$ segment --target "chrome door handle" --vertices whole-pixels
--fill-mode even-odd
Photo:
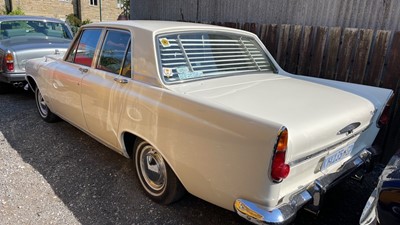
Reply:
[[[79,68],[79,72],[80,71],[83,73],[87,73],[88,71],[88,69],[86,68]]]
[[[114,82],[115,81],[119,83],[123,83],[122,84],[128,83],[128,80],[127,79],[119,78],[114,78]]]

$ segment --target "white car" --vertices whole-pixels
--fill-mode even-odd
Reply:
[[[210,25],[159,21],[119,21],[90,24],[81,28],[64,57],[55,55],[29,61],[26,66],[26,79],[35,93],[39,114],[47,123],[62,118],[124,156],[132,158],[140,182],[146,194],[157,203],[168,204],[181,198],[186,191],[209,202],[235,212],[251,222],[262,224],[284,224],[293,220],[297,211],[303,207],[317,212],[325,192],[335,184],[370,161],[371,156],[376,153],[371,145],[379,130],[378,122],[385,107],[392,94],[391,90],[289,74],[280,68],[257,37],[250,32]]]

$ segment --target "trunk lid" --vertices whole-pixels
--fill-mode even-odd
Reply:
[[[359,125],[351,132],[358,133],[364,130],[370,124],[375,108],[368,100],[345,91],[322,85],[293,78],[269,73],[257,74],[220,78],[169,86],[173,90],[180,93],[215,103],[225,108],[265,120],[272,121],[287,127],[289,131],[289,146],[287,160],[292,161],[305,157],[349,138],[346,133],[338,134],[342,130],[351,124]]]
[[[27,60],[35,58],[39,58],[48,55],[56,53],[56,49],[61,54],[66,52],[68,48],[71,41],[70,39],[57,38],[47,37],[13,37],[15,38],[3,40],[1,44],[7,49],[15,53],[15,71],[25,71],[25,65]]]

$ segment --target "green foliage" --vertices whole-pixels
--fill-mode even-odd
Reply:
[[[12,12],[7,13],[6,10],[2,10],[2,14],[7,15],[25,15],[24,11],[19,7],[16,7],[18,8],[11,11]]]
[[[122,8],[123,12],[120,14],[127,16],[125,17],[130,18],[130,0],[123,0]]]
[[[87,20],[82,21],[72,13],[68,15],[66,15],[66,22],[71,26],[75,27],[79,27],[83,25],[91,23],[91,20],[89,19],[85,19]]]
[[[66,16],[66,21],[69,25],[78,27],[81,26],[82,23],[81,20],[72,13],[67,15]]]
[[[83,23],[80,25],[84,25],[92,23],[93,22],[89,19],[87,19],[81,22]]]

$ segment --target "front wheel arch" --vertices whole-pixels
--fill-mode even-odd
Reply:
[[[36,92],[35,91],[37,87],[37,85],[34,79],[35,78],[30,77],[32,76],[27,76],[26,79],[30,88],[32,91],[32,92]]]

